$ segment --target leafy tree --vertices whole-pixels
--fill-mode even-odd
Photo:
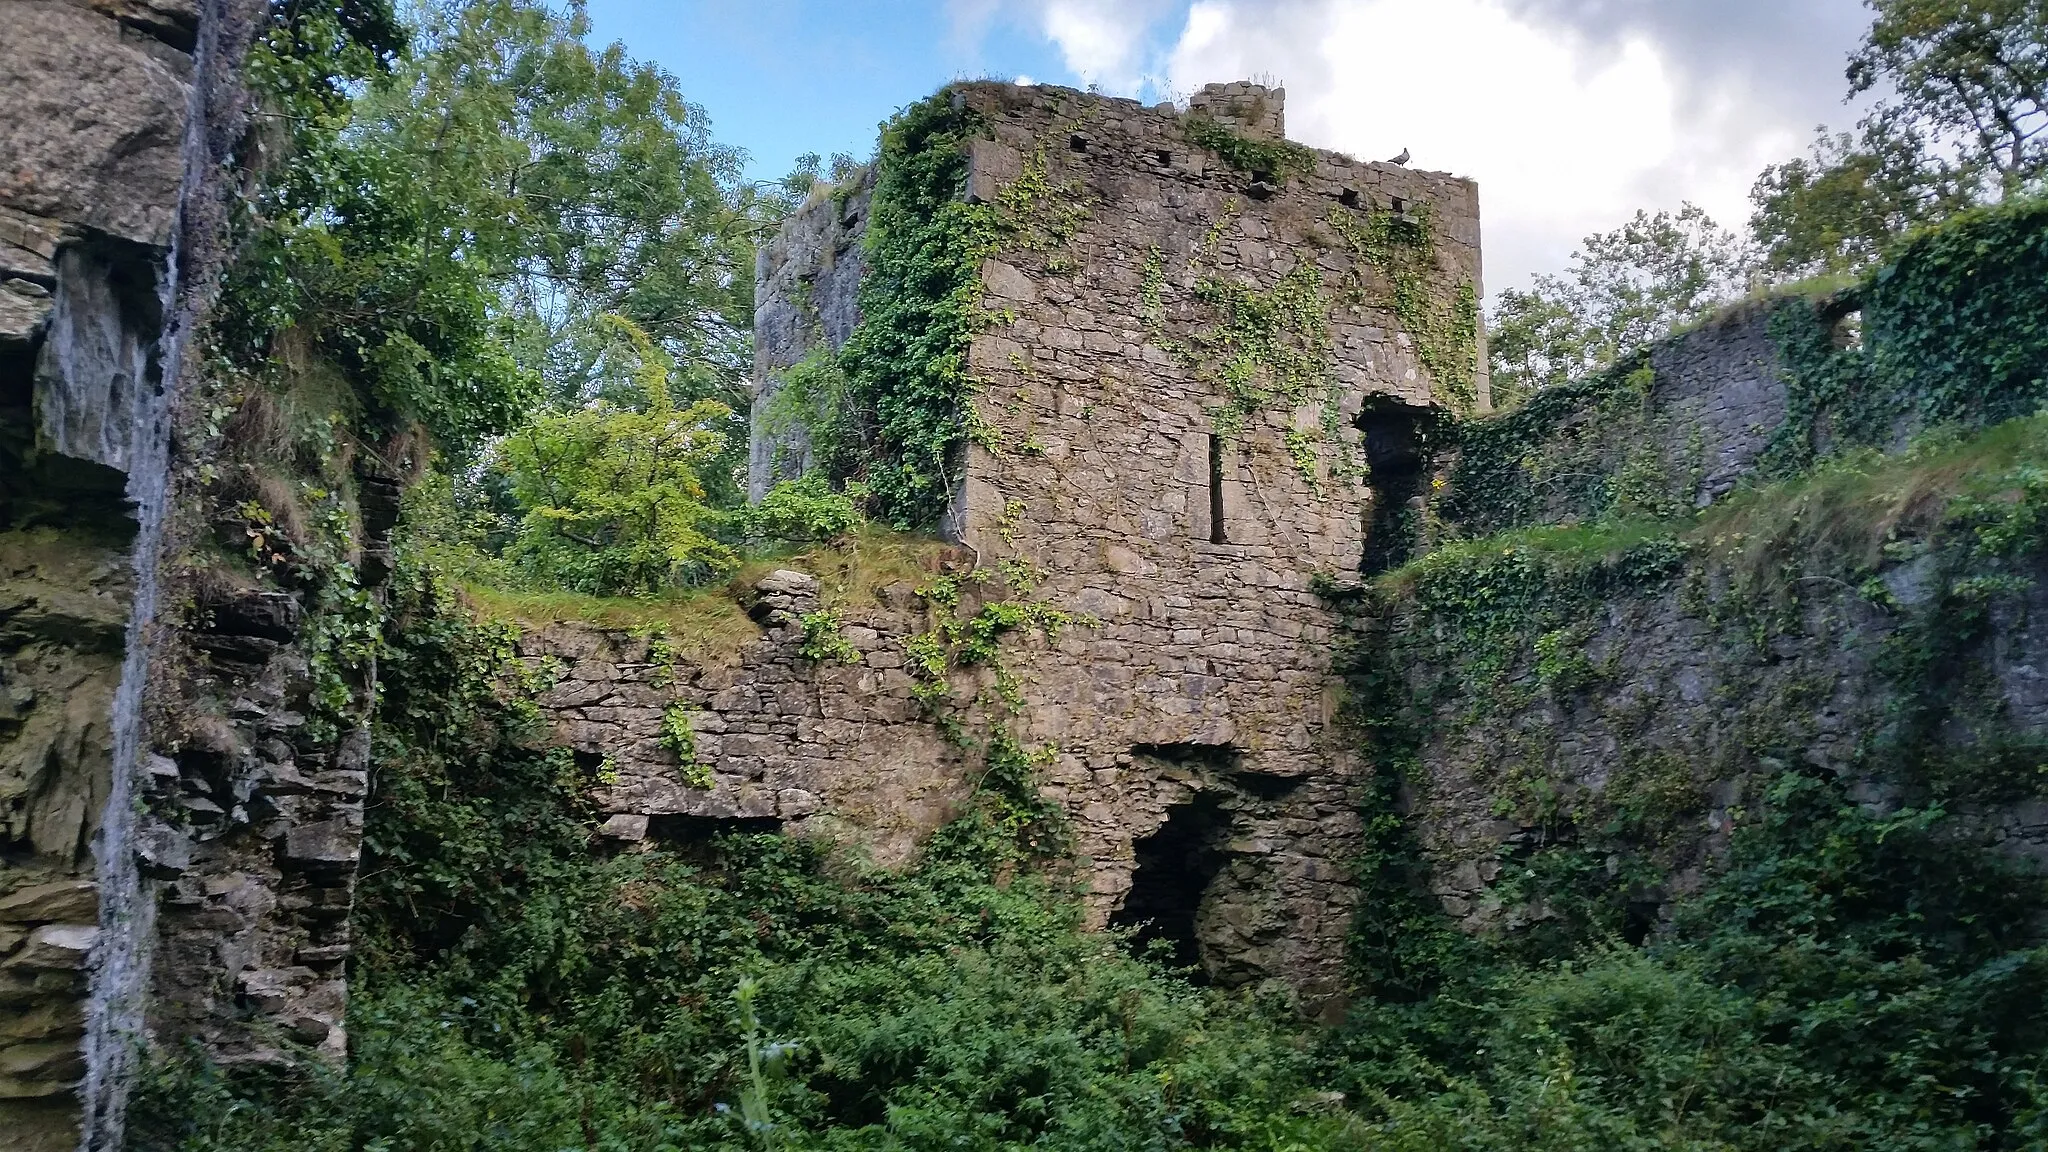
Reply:
[[[1741,291],[1750,256],[1743,240],[1714,222],[1701,208],[1687,203],[1678,212],[1638,213],[1628,224],[1609,232],[1586,237],[1564,275],[1537,275],[1530,290],[1504,289],[1489,320],[1489,354],[1494,404],[1509,406],[1538,388],[1558,384],[1613,362],[1621,354],[1705,314],[1713,305]]]
[[[1846,70],[1850,97],[1883,93],[1855,133],[1820,133],[1810,155],[1767,168],[1754,186],[1752,229],[1765,250],[1766,268],[1779,275],[1797,275],[1859,268],[1874,262],[1891,239],[1914,227],[1968,206],[2037,190],[2048,175],[2048,3],[2043,0],[1869,0],[1876,17]]]
[[[540,416],[498,445],[498,461],[525,516],[507,556],[538,581],[593,594],[647,594],[674,583],[688,583],[731,570],[737,558],[710,533],[717,515],[706,507],[702,470],[715,462],[727,446],[723,427],[732,413],[716,400],[698,399],[678,408],[669,398],[670,359],[647,334],[623,319],[612,320],[640,365],[636,377],[645,406],[632,409],[602,398],[572,410]]]
[[[810,195],[821,184],[831,186],[843,184],[858,174],[863,165],[848,153],[833,153],[829,160],[814,152],[807,152],[797,158],[791,171],[777,182],[778,191],[795,202],[799,202]]]
[[[357,130],[352,90],[385,77],[408,43],[386,3],[350,0],[340,4],[284,7],[251,51],[250,78],[267,115],[245,162],[265,170],[262,188],[246,205],[238,225],[241,255],[230,267],[210,334],[216,353],[242,377],[285,390],[312,358],[334,365],[356,394],[352,419],[359,432],[380,437],[419,423],[445,443],[463,443],[510,426],[530,401],[532,380],[506,351],[509,331],[496,311],[481,252],[451,241],[446,208],[414,179],[412,158]]]
[[[684,99],[673,76],[627,55],[622,45],[593,48],[581,0],[558,12],[534,0],[477,0],[425,9],[418,34],[422,50],[360,102],[365,137],[409,158],[420,193],[448,207],[438,244],[472,253],[487,267],[497,312],[511,325],[516,360],[542,379],[550,406],[566,409],[600,398],[628,407],[643,406],[632,355],[623,355],[605,317],[622,316],[648,335],[678,367],[667,383],[674,402],[714,399],[725,405],[726,458],[704,478],[722,502],[738,499],[733,482],[744,448],[745,380],[750,364],[753,240],[786,207],[785,198],[764,195],[741,179],[742,152],[714,142],[703,110]]]

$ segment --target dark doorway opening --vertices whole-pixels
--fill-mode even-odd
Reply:
[[[1136,842],[1134,882],[1122,908],[1110,919],[1113,926],[1136,928],[1135,943],[1141,952],[1158,940],[1166,946],[1166,959],[1176,967],[1193,969],[1192,978],[1205,983],[1195,922],[1203,897],[1224,865],[1230,820],[1222,792],[1200,792],[1187,802],[1170,808],[1165,821],[1155,833]]]
[[[653,816],[649,821],[648,840],[685,859],[708,865],[719,864],[721,838],[727,835],[775,834],[783,831],[783,822],[777,817],[721,817],[675,814]]]
[[[1405,404],[1387,397],[1369,397],[1358,419],[1374,495],[1361,566],[1365,575],[1375,575],[1396,568],[1413,558],[1419,544],[1421,517],[1415,506],[1424,490],[1438,418],[1434,408]]]

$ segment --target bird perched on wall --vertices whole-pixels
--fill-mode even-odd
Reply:
[[[1388,162],[1397,166],[1406,166],[1411,158],[1411,153],[1405,146],[1402,151]]]

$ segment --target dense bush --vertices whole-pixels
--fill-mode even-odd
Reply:
[[[885,873],[809,840],[738,834],[615,855],[597,848],[581,797],[595,771],[537,742],[529,674],[512,659],[505,629],[473,622],[424,573],[405,572],[392,637],[364,886],[347,1071],[231,1075],[189,1059],[160,1061],[138,1107],[137,1148],[202,1152],[269,1149],[1050,1148],[1056,1149],[2027,1148],[2048,1137],[2041,1061],[2048,1050],[2048,954],[2039,945],[2042,881],[1958,838],[1955,820],[1937,808],[1868,812],[1832,782],[1783,770],[1735,838],[1725,872],[1643,947],[1627,946],[1600,916],[1567,917],[1543,948],[1458,934],[1420,888],[1424,874],[1386,792],[1378,797],[1355,960],[1359,997],[1345,1027],[1306,1035],[1283,1008],[1195,987],[1080,926],[1059,869],[1033,864],[1003,821],[973,811],[941,832],[914,869]],[[756,1082],[748,1072],[748,1045],[792,1044],[784,1069]],[[732,998],[743,977],[759,983],[750,1022]],[[765,1132],[741,1122],[750,1092],[773,1122]]]

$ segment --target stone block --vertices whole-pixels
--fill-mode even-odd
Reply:
[[[67,880],[21,888],[0,897],[0,922],[37,923],[56,921],[89,922],[97,918],[97,884],[86,880]]]
[[[352,868],[359,860],[362,831],[359,825],[345,818],[337,818],[292,828],[286,835],[284,843],[284,857],[290,864],[307,869],[325,869]]]
[[[75,971],[85,968],[101,931],[96,925],[74,924],[46,924],[35,929],[21,946],[0,965],[11,970]]]

